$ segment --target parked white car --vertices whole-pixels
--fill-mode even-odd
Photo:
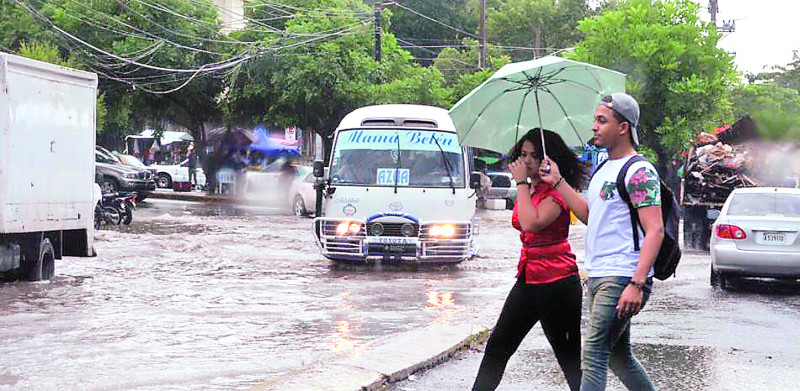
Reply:
[[[152,169],[156,169],[156,183],[159,188],[171,188],[174,181],[183,182],[189,182],[188,163],[188,159],[187,159],[176,165],[161,165],[153,164],[148,167]],[[206,185],[206,177],[201,167],[197,166],[196,171],[198,188],[204,188]]]
[[[246,193],[258,193],[268,196],[273,195],[277,195],[280,187],[281,170],[286,161],[282,158],[280,158],[257,171],[246,171]],[[296,165],[296,177],[295,182],[299,178],[303,178],[313,170],[308,166]],[[287,199],[287,204],[293,200]]]
[[[314,184],[316,179],[313,175],[313,172],[309,172],[304,176],[298,177],[292,184],[290,192],[292,203],[292,210],[295,215],[302,216],[316,213],[316,191],[314,188]]]

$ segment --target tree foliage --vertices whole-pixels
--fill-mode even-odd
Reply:
[[[442,74],[435,68],[426,68],[414,63],[411,54],[401,48],[392,34],[384,31],[381,43],[382,59],[376,62],[374,51],[374,29],[367,22],[360,20],[358,11],[367,12],[370,8],[359,0],[329,0],[324,12],[314,9],[299,12],[285,24],[285,32],[291,34],[316,34],[333,31],[345,31],[330,39],[285,49],[272,55],[264,55],[251,59],[233,78],[229,98],[228,113],[250,124],[268,122],[281,126],[295,125],[328,137],[346,112],[365,105],[387,103],[409,103],[444,105],[447,101],[447,91],[442,88]],[[391,16],[388,11],[383,17]],[[266,38],[264,44],[271,44]]]
[[[569,56],[574,59],[591,63],[619,71],[627,74],[627,91],[640,102],[640,140],[644,147],[654,150],[662,164],[679,151],[685,149],[693,136],[704,130],[710,130],[719,121],[730,121],[732,117],[729,90],[737,81],[731,57],[716,46],[721,36],[710,24],[702,22],[698,15],[699,5],[689,0],[622,0],[616,8],[612,7],[597,16],[581,21],[579,29],[586,36]]]
[[[546,55],[565,48],[570,47],[580,40],[581,34],[577,28],[578,22],[593,13],[584,0],[498,0],[494,6],[487,7],[486,28],[487,40],[498,43],[507,47],[514,61],[526,60]]]

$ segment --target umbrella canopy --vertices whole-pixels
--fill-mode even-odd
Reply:
[[[625,91],[625,74],[588,64],[553,56],[548,56],[534,60],[508,64],[502,67],[486,81],[454,105],[450,112],[458,133],[459,140],[462,145],[486,149],[506,154],[528,130],[538,127],[552,130],[560,134],[568,146],[581,146],[592,138],[591,128],[594,110],[602,95]]]
[[[251,131],[241,128],[230,128],[222,127],[206,131],[206,142],[207,146],[218,148],[245,149],[257,139]]]

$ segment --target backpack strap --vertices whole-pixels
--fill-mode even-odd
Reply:
[[[638,214],[633,206],[625,184],[625,177],[630,166],[637,162],[646,161],[645,157],[641,155],[635,155],[626,162],[620,170],[617,177],[616,186],[618,193],[624,202],[628,205],[630,214],[632,230],[633,231],[634,247],[635,251],[640,251],[639,242],[638,227],[639,223]]]
[[[589,182],[591,182],[591,180],[595,174],[599,171],[608,160],[609,159],[605,159],[597,166],[595,168],[591,173],[589,177]]]

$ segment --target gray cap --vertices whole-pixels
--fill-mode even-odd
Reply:
[[[635,146],[639,145],[637,130],[639,121],[640,112],[638,102],[631,96],[625,93],[614,93],[604,97],[600,103],[614,111],[630,123],[630,133],[632,141]]]

